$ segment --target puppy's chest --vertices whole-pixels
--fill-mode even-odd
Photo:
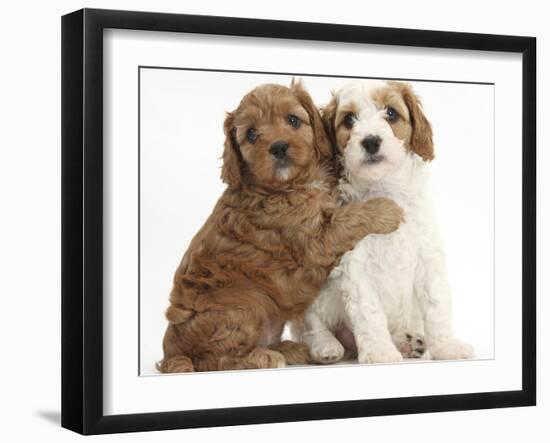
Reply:
[[[409,271],[413,272],[418,262],[420,254],[423,249],[423,244],[429,241],[429,234],[422,207],[416,204],[396,196],[383,195],[384,197],[393,199],[399,205],[403,208],[405,215],[405,222],[395,232],[385,235],[368,235],[362,242],[364,251],[365,259],[370,266],[376,266],[379,271],[383,273],[388,272],[394,273],[398,270],[402,272]],[[377,198],[382,195],[376,195]]]

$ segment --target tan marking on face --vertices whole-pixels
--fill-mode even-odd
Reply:
[[[424,114],[421,102],[419,98],[415,93],[409,83],[404,82],[390,81],[388,83],[389,87],[393,88],[401,95],[402,99],[406,106],[409,114],[409,123],[411,127],[411,132],[410,136],[407,140],[406,146],[410,151],[414,152],[418,155],[425,161],[430,161],[434,159],[433,133],[430,123]]]
[[[385,86],[372,90],[368,99],[380,109],[391,107],[397,112],[398,116],[394,121],[387,120],[396,138],[403,141],[405,149],[417,153],[424,161],[430,161],[434,158],[432,132],[431,125],[424,115],[420,101],[412,89],[411,85],[405,82],[388,81]],[[332,140],[341,154],[349,142],[352,130],[343,124],[344,117],[349,112],[358,113],[357,105],[347,104],[340,107],[338,101],[338,96],[334,95],[332,99],[323,109],[323,118]]]
[[[412,127],[410,119],[410,113],[402,94],[396,82],[388,84],[386,87],[376,90],[373,95],[373,100],[380,109],[386,109],[389,107],[393,108],[397,112],[398,116],[394,121],[388,121],[395,137],[405,142],[405,146],[409,148],[412,131]]]
[[[349,140],[351,134],[352,128],[348,128],[345,123],[345,117],[350,113],[357,115],[358,110],[355,104],[351,103],[337,109],[334,121],[335,134],[336,144],[340,152],[343,152],[345,149]]]

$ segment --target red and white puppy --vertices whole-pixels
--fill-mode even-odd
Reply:
[[[309,345],[312,358],[321,363],[332,363],[344,357],[344,347],[356,349],[359,363],[396,362],[405,357],[420,357],[426,348],[433,359],[463,359],[473,357],[473,348],[455,337],[451,324],[451,297],[447,277],[444,252],[430,203],[428,180],[428,162],[434,158],[431,126],[424,114],[419,100],[408,83],[389,81],[352,81],[341,88],[325,108],[323,116],[340,160],[341,174],[339,188],[343,201],[365,201],[380,197],[392,199],[404,209],[406,222],[395,232],[387,235],[369,235],[359,242],[353,250],[345,254],[305,316],[305,329],[302,339]]]

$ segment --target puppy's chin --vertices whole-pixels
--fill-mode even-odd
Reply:
[[[273,176],[274,181],[278,184],[285,184],[291,180],[296,174],[296,167],[290,162],[285,162],[287,163],[282,163],[274,165]]]
[[[390,173],[393,168],[391,164],[386,159],[382,158],[376,159],[366,159],[361,166],[357,172],[357,176],[360,180],[370,182],[375,182],[380,180]]]
[[[380,180],[390,173],[393,168],[393,164],[389,161],[387,157],[381,154],[369,155],[361,154],[361,156],[355,158],[351,157],[346,158],[344,164],[345,168],[349,175],[359,182],[370,183],[375,182]]]
[[[374,154],[376,155],[366,155],[366,156],[363,162],[363,166],[371,167],[371,168],[381,164],[387,161],[387,160],[384,155],[378,154]]]

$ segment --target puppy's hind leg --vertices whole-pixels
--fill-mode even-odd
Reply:
[[[424,336],[420,334],[411,332],[400,332],[398,333],[392,334],[392,339],[395,345],[404,358],[421,358],[426,356],[426,348]]]
[[[430,359],[427,349],[426,342],[424,335],[424,324],[422,314],[416,297],[412,297],[411,304],[411,310],[410,315],[403,313],[403,318],[407,320],[401,323],[399,327],[391,333],[393,342],[404,358],[417,358]]]
[[[243,357],[225,356],[218,359],[218,370],[229,370],[252,369],[285,368],[286,364],[285,357],[279,352],[274,350],[261,348],[255,348],[247,355]]]
[[[163,359],[159,362],[156,365],[157,370],[162,373],[177,373],[194,372],[194,367],[192,362],[190,358],[182,355]]]
[[[286,340],[279,343],[270,346],[270,349],[281,353],[285,359],[286,364],[293,365],[303,365],[307,364],[312,363],[312,359],[309,352],[308,346],[304,343],[298,343],[288,340]]]

